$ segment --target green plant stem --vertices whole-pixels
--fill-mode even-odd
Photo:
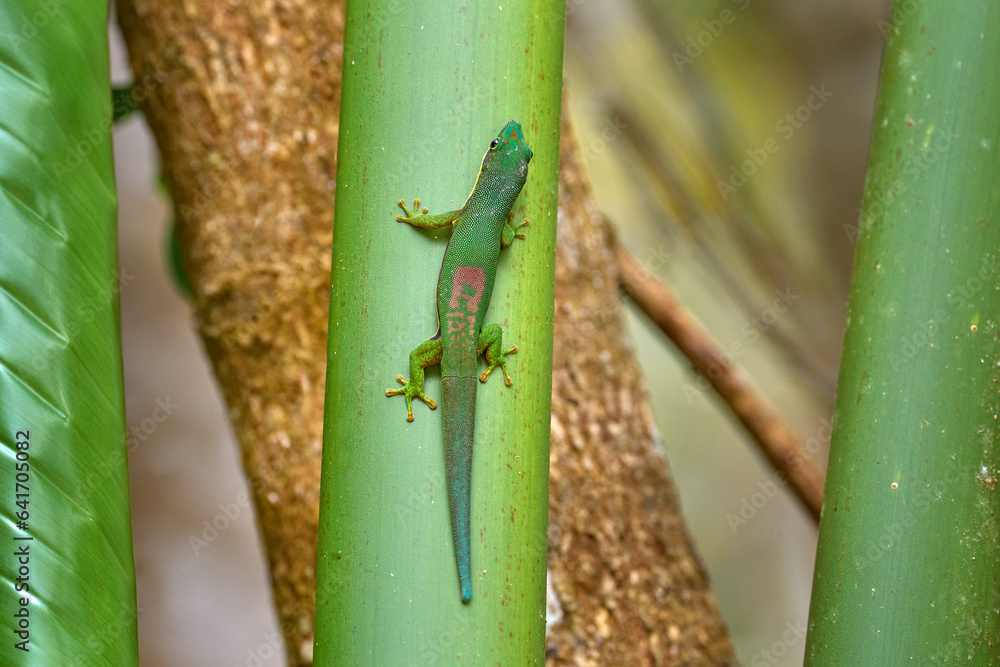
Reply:
[[[334,240],[319,550],[315,657],[316,665],[379,664],[543,664],[544,656],[547,490],[552,355],[553,289],[564,3],[545,1],[446,8],[413,2],[389,4],[360,0],[347,9]],[[473,600],[461,604],[449,521],[440,412],[415,403],[415,422],[407,423],[403,403],[384,396],[398,372],[406,374],[408,352],[437,329],[434,294],[447,234],[421,233],[396,221],[398,200],[418,198],[436,214],[461,206],[475,182],[484,151],[509,119],[519,119],[534,156],[514,214],[531,218],[528,237],[503,252],[487,321],[501,322],[506,340],[520,348],[508,361],[514,387],[495,382],[479,385],[472,481]],[[427,394],[441,398],[437,370],[428,373]]]
[[[939,0],[896,3],[888,30],[861,222],[847,229],[858,240],[812,596],[806,654],[806,665],[999,664],[998,529],[1000,458],[997,447],[1000,376],[1000,164],[1000,42],[992,28],[1000,23],[1000,5],[990,0],[978,0],[957,5]]]

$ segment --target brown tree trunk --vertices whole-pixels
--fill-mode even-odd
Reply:
[[[595,665],[735,664],[733,651],[707,581],[707,577],[682,518],[672,477],[657,445],[656,432],[619,297],[615,241],[591,197],[589,185],[577,162],[577,152],[569,124],[564,121],[561,151],[556,276],[556,301],[550,480],[549,568],[565,620],[548,638],[548,664]]]
[[[121,0],[117,8],[148,121],[159,146],[164,172],[175,202],[182,250],[199,330],[223,392],[253,492],[290,665],[311,665],[326,336],[343,28],[343,3],[254,2],[237,5],[200,0]],[[656,449],[650,412],[622,318],[610,234],[597,215],[568,141],[564,141],[559,227],[550,508],[550,568],[564,619],[549,633],[549,657],[552,664],[725,664],[733,656],[701,565],[686,532],[667,467]]]
[[[289,2],[220,3],[209,0],[123,0],[116,5],[148,123],[156,139],[176,212],[186,274],[193,288],[193,305],[201,336],[224,395],[252,491],[268,559],[276,607],[291,665],[311,664],[327,321],[343,31],[343,3]]]

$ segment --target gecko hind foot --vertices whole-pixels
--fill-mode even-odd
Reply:
[[[501,352],[498,358],[493,358],[488,352],[487,355],[489,364],[487,368],[481,375],[479,379],[483,383],[487,382],[488,377],[498,365],[503,373],[505,385],[509,387],[513,384],[507,369],[505,357],[509,354],[515,353],[519,350],[516,344],[515,344],[506,350]]]
[[[426,403],[430,409],[436,409],[437,403],[425,395],[422,391],[422,382],[419,386],[415,383],[406,379],[401,375],[397,375],[396,380],[404,387],[397,389],[386,389],[386,396],[404,395],[406,400],[407,410],[407,421],[412,422],[414,419],[412,408],[412,399],[415,397],[420,399]]]

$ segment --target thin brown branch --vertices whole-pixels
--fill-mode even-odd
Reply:
[[[727,357],[698,320],[676,297],[668,287],[653,276],[622,246],[616,245],[616,255],[619,266],[621,287],[652,322],[657,325],[690,361],[697,372],[704,377],[758,445],[776,471],[787,477],[790,486],[812,516],[819,521],[824,483],[824,473],[789,426],[784,422],[773,407],[754,387],[744,372]]]

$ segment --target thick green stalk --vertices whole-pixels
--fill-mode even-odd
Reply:
[[[449,6],[412,2],[388,3],[360,0],[347,9],[334,242],[317,590],[316,664],[541,664],[544,660],[544,613],[553,287],[564,4],[556,1]],[[461,207],[472,188],[488,145],[508,119],[519,119],[534,156],[514,214],[531,218],[526,237],[503,251],[487,321],[502,323],[506,344],[517,343],[519,351],[507,358],[514,385],[506,388],[497,376],[478,386],[472,482],[472,601],[461,603],[448,510],[441,412],[414,402],[415,422],[407,423],[404,401],[384,396],[398,374],[408,375],[408,352],[436,331],[435,287],[448,233],[425,233],[396,221],[398,200],[418,197],[434,214]],[[428,395],[440,400],[439,372],[432,368],[425,388]]]
[[[959,5],[943,0],[896,2],[888,30],[862,215],[859,225],[848,229],[858,240],[811,606],[806,665],[999,664],[1000,619],[997,574],[1000,570],[998,415],[1000,411],[1000,115],[1000,42],[993,28],[1000,24],[1000,6],[992,0],[976,0]]]
[[[131,540],[118,301],[116,218],[117,203],[113,172],[106,2],[49,2],[21,0],[0,3],[0,206],[0,449],[0,510],[3,516],[1,566],[4,593],[0,598],[4,629],[0,658],[1,665],[138,665],[135,582]]]

